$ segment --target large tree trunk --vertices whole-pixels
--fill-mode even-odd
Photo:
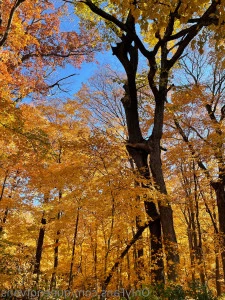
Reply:
[[[148,196],[145,201],[145,210],[149,218],[156,221],[150,223],[149,227],[150,233],[151,263],[152,261],[151,277],[154,282],[164,282],[163,263],[162,247],[162,243],[161,224],[158,211],[154,202]],[[150,176],[148,164],[148,154],[143,150],[137,149],[127,146],[129,153],[132,157],[140,173],[145,179],[150,180]],[[146,188],[150,188],[147,185]]]
[[[148,141],[150,150],[150,167],[156,190],[160,192],[161,196],[159,196],[158,203],[162,228],[163,236],[163,241],[165,249],[167,262],[168,271],[168,279],[174,281],[176,280],[176,267],[179,262],[179,258],[177,248],[177,243],[176,236],[174,228],[173,219],[173,214],[172,209],[167,199],[167,191],[164,179],[162,167],[160,142],[162,137],[163,129],[164,109],[164,105],[166,101],[167,91],[165,87],[169,76],[164,74],[165,78],[161,79],[163,83],[161,89],[155,96],[155,103],[154,124],[153,131],[151,136]]]
[[[151,138],[147,141],[143,139],[139,123],[137,94],[136,83],[136,76],[138,60],[138,51],[128,36],[124,36],[121,43],[118,43],[116,47],[113,47],[113,54],[116,55],[124,67],[127,75],[127,83],[124,85],[125,95],[122,100],[125,111],[129,138],[127,149],[130,155],[134,161],[138,169],[141,176],[148,180],[150,185],[150,172],[148,164],[148,157],[150,153],[150,167],[155,187],[162,195],[166,195],[167,193],[162,170],[160,140],[161,142],[162,134],[164,111],[164,104],[166,100],[168,73],[163,83],[161,91],[158,92],[155,106],[154,123],[153,132]],[[168,267],[168,278],[171,280],[176,280],[176,266],[179,261],[179,257],[177,251],[177,243],[174,228],[172,210],[169,203],[163,200],[167,197],[162,196],[163,199],[158,199],[159,211],[157,211],[156,204],[150,199],[146,199],[145,204],[146,213],[150,219],[158,219],[150,225],[150,233],[152,258],[155,258],[156,267],[152,271],[154,272],[153,277],[156,282],[164,282],[162,248],[161,224],[162,226],[163,235],[167,257]],[[160,220],[156,217],[160,214]],[[132,25],[132,16],[130,21]]]
[[[153,130],[152,135],[148,141],[144,140],[141,132],[138,111],[138,102],[136,82],[136,77],[138,62],[138,50],[132,38],[128,34],[121,37],[122,42],[118,43],[116,47],[112,47],[113,53],[120,61],[126,72],[128,82],[124,85],[125,95],[122,100],[125,112],[129,138],[127,149],[130,155],[134,161],[138,169],[141,176],[149,181],[148,188],[150,184],[150,172],[148,164],[148,157],[150,153],[150,167],[155,187],[162,196],[162,199],[158,199],[159,213],[154,202],[150,199],[146,199],[145,204],[146,213],[150,219],[157,220],[150,225],[151,237],[150,235],[151,245],[152,257],[157,258],[156,264],[157,266],[154,270],[154,278],[156,282],[164,282],[162,250],[162,240],[161,227],[162,225],[163,239],[165,246],[168,268],[168,276],[169,280],[176,280],[176,266],[179,260],[176,237],[174,229],[172,210],[170,204],[165,200],[167,193],[162,170],[160,141],[161,141],[163,129],[164,110],[168,89],[168,76],[167,66],[163,64],[167,59],[167,50],[166,45],[162,51],[162,71],[160,75],[159,90],[155,85],[152,78],[156,72],[155,65],[151,68],[148,76],[150,88],[152,89],[155,99],[155,108]],[[135,33],[135,21],[131,12],[128,15],[126,23]],[[156,217],[160,215],[160,220]],[[153,65],[151,60],[150,65]]]
[[[131,45],[132,43],[128,36],[125,36],[122,42],[117,44],[117,46],[112,48],[113,52],[121,62],[126,72],[127,78],[127,83],[124,85],[125,95],[122,100],[125,112],[129,138],[129,144],[127,147],[128,152],[135,163],[141,176],[150,181],[150,176],[148,162],[148,157],[149,153],[144,149],[139,149],[132,146],[136,144],[144,141],[140,128],[138,112],[138,105],[136,83],[136,76],[138,61],[138,51],[136,47]],[[161,226],[160,221],[158,218],[159,214],[155,204],[151,199],[146,199],[145,204],[146,212],[149,218],[153,220],[157,219],[157,221],[153,222],[149,227],[151,233],[150,237],[152,257],[158,259],[154,262],[156,265],[152,271],[155,281],[160,282],[164,282],[163,269],[162,247],[161,234]],[[128,20],[132,25],[134,21],[131,16],[129,20]],[[146,186],[147,189],[150,186]]]

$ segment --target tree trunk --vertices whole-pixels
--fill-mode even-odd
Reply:
[[[193,249],[193,241],[192,226],[190,220],[189,220],[185,217],[187,224],[187,232],[188,240],[189,250],[191,266],[191,270],[192,282],[195,282],[195,263]]]
[[[145,210],[149,218],[156,221],[150,223],[149,227],[150,233],[151,263],[152,261],[151,276],[154,282],[164,282],[164,275],[163,271],[164,267],[163,265],[162,244],[162,239],[161,224],[158,211],[154,202],[148,196],[144,203],[145,205]],[[129,146],[127,146],[129,153],[134,160],[139,172],[145,179],[150,180],[150,176],[148,164],[147,160],[149,154],[144,151],[139,149],[135,149]],[[150,188],[147,185],[146,188]]]
[[[0,196],[0,202],[2,201],[4,194],[6,186],[6,183],[9,176],[9,172],[7,169],[5,175],[4,180],[2,186],[2,188]],[[13,195],[13,193],[17,186],[19,179],[17,182],[16,180],[19,173],[18,169],[13,179],[15,180],[15,183],[11,186],[11,190],[9,195],[8,196],[9,199],[11,199]],[[10,208],[6,207],[2,221],[0,227],[0,234],[3,230],[5,222],[6,223],[9,211],[9,209]]]
[[[129,242],[125,248],[121,253],[119,257],[117,259],[108,275],[104,281],[103,285],[102,286],[102,291],[106,290],[107,287],[110,282],[111,279],[115,271],[117,270],[120,263],[124,257],[128,252],[130,248],[134,245],[139,238],[143,232],[149,225],[149,224],[151,221],[141,226],[140,227],[138,231],[137,231],[133,237]],[[103,297],[101,297],[101,299],[106,299]],[[155,222],[155,220],[154,220],[151,222]]]
[[[138,241],[137,240],[137,245],[134,245],[135,249],[134,248],[135,254],[135,269],[137,276],[138,282],[141,283],[144,278],[142,270],[146,269],[145,268],[144,263],[144,256],[143,241],[143,237],[141,234],[140,237]],[[136,229],[138,230],[140,228],[142,220],[140,215],[137,215],[136,218]],[[140,205],[140,197],[141,196],[137,195],[136,200],[136,207],[139,207]],[[129,160],[132,169],[133,171],[134,174],[135,172],[135,168],[134,163],[132,159]],[[140,186],[140,183],[139,182],[135,180],[134,182],[134,186],[136,187]],[[137,284],[135,284],[135,286],[136,288]],[[133,234],[134,236],[134,231]]]
[[[76,224],[75,222],[74,236],[73,241],[72,252],[70,268],[69,278],[68,289],[70,290],[72,288],[73,280],[73,269],[75,257],[75,252],[77,236],[78,230],[79,216],[80,208],[78,207],[77,211]]]
[[[145,267],[144,264],[144,258],[143,241],[143,237],[141,234],[138,240],[136,245],[137,255],[136,268],[136,272],[138,280],[139,283],[141,284],[144,279],[144,277],[143,272]],[[140,216],[137,216],[136,219],[136,226],[137,230],[139,229],[141,225],[141,221]]]
[[[225,186],[222,181],[220,181],[211,183],[212,186],[215,191],[216,195],[217,206],[218,210],[219,230],[219,236],[221,248],[222,268],[223,266],[224,281],[225,279],[225,219],[224,215],[225,211]]]
[[[35,260],[34,269],[33,273],[36,274],[37,274],[36,281],[37,284],[39,280],[40,270],[40,265],[42,254],[43,249],[43,245],[45,233],[45,226],[47,222],[45,216],[45,212],[43,212],[43,215],[41,221],[41,226],[39,231],[39,235],[37,244]]]
[[[167,49],[162,49],[162,71],[160,75],[159,90],[155,87],[155,83],[151,81],[156,71],[155,64],[153,70],[151,67],[148,78],[149,80],[149,85],[153,92],[155,97],[155,103],[154,122],[152,135],[147,142],[143,139],[140,127],[138,111],[138,103],[136,81],[136,77],[138,62],[138,50],[132,39],[128,34],[121,37],[122,42],[118,43],[116,47],[112,47],[113,53],[120,61],[126,72],[128,82],[124,85],[125,95],[121,100],[123,104],[125,112],[129,138],[129,142],[127,149],[130,155],[133,159],[138,169],[141,176],[150,181],[150,172],[147,159],[150,153],[150,167],[155,187],[162,195],[166,195],[167,193],[162,170],[160,141],[162,137],[164,113],[164,106],[167,96],[168,72],[163,64],[166,60],[167,54]],[[176,266],[179,261],[177,249],[177,242],[173,222],[172,210],[170,204],[163,200],[167,197],[162,196],[163,199],[158,199],[159,213],[154,202],[150,199],[146,199],[145,204],[146,214],[152,219],[156,219],[160,212],[160,219],[150,225],[151,238],[151,249],[153,257],[157,257],[156,266],[154,269],[154,279],[158,282],[164,282],[163,266],[161,225],[162,227],[163,237],[166,252],[168,269],[168,279],[176,281]],[[135,21],[130,11],[127,18],[127,25],[135,31]]]
[[[3,230],[4,225],[6,222],[9,210],[8,206],[5,210],[4,215],[2,220],[2,224],[0,226],[0,234]]]
[[[210,216],[212,220],[214,227],[214,233],[216,237],[216,239],[214,242],[215,261],[216,268],[215,273],[216,289],[217,293],[217,297],[221,296],[222,290],[221,291],[220,273],[220,263],[219,259],[220,245],[218,240],[217,239],[218,233],[219,231],[217,227],[217,216],[215,211],[214,209],[212,214],[210,210]],[[211,198],[212,196],[212,188],[211,190]]]
[[[59,248],[59,244],[60,230],[57,230],[55,242],[54,253],[54,263],[53,267],[54,269],[52,274],[50,286],[50,290],[51,290],[56,287],[56,274],[58,266],[58,260]],[[61,216],[61,212],[58,212],[57,219],[58,220],[60,220]]]
[[[204,262],[203,250],[202,243],[202,233],[200,224],[199,219],[199,214],[198,203],[196,199],[196,218],[197,228],[198,238],[198,242],[195,246],[196,256],[198,263],[199,266],[200,264],[200,280],[202,285],[205,285],[206,283],[205,273]]]
[[[117,46],[112,48],[113,52],[121,62],[127,74],[127,83],[124,85],[125,95],[121,100],[123,104],[125,112],[129,138],[129,145],[127,145],[127,150],[134,161],[141,176],[150,181],[150,176],[148,162],[148,158],[149,152],[144,149],[139,149],[132,146],[136,144],[144,142],[140,128],[138,112],[138,105],[136,83],[136,76],[138,60],[138,51],[136,47],[132,46],[132,42],[128,36],[124,36],[121,43],[117,43]],[[149,218],[153,220],[157,219],[154,224],[152,223],[149,227],[151,233],[150,237],[152,257],[158,257],[155,262],[156,266],[152,271],[154,273],[153,278],[158,282],[164,282],[163,269],[162,247],[161,234],[161,224],[158,218],[159,214],[155,204],[151,199],[146,199],[145,204],[146,212]],[[134,20],[128,16],[128,20],[132,27],[134,24]],[[128,53],[130,58],[128,60]],[[149,186],[145,187],[149,189]]]
[[[45,233],[45,225],[47,224],[47,220],[45,216],[45,212],[44,210],[41,221],[41,226],[39,231],[39,235],[37,245],[35,258],[34,269],[33,274],[37,274],[36,280],[36,284],[38,284],[39,280],[40,270],[40,265],[42,256],[44,239]],[[49,193],[46,193],[44,196],[44,203],[47,203],[49,199]]]
[[[51,290],[56,287],[56,274],[58,266],[58,262],[59,244],[60,230],[57,230],[56,235],[54,251],[54,261],[52,277],[51,276],[50,290]],[[63,191],[59,190],[58,197],[59,204],[62,198],[62,192]],[[60,211],[58,211],[57,217],[57,221],[59,221],[61,217],[62,212]],[[59,163],[61,163],[60,156],[59,154],[58,164]],[[61,147],[60,149],[60,155],[61,153]]]
[[[1,191],[0,196],[0,200],[1,202],[4,194],[4,191],[6,186],[6,182],[8,177],[8,170],[6,170],[5,176],[3,182]]]
[[[219,256],[218,250],[215,246],[215,262],[216,268],[215,272],[216,278],[216,285],[217,297],[221,296],[222,291],[221,288],[220,275],[220,271]]]
[[[163,128],[164,110],[164,106],[166,99],[167,92],[163,86],[161,91],[159,91],[155,100],[154,126],[152,134],[149,139],[150,157],[150,167],[156,190],[160,192],[161,196],[159,196],[158,203],[162,228],[163,236],[163,241],[165,249],[168,271],[168,279],[172,281],[176,281],[177,276],[176,271],[176,267],[179,262],[179,257],[177,249],[177,243],[176,236],[174,228],[173,219],[173,214],[172,209],[167,199],[167,192],[163,174],[161,158],[161,149],[160,144],[162,136]],[[167,79],[165,77],[165,82]],[[166,83],[163,84],[166,85]]]

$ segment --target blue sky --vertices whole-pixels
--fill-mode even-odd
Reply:
[[[123,71],[122,67],[120,63],[116,57],[112,55],[112,49],[103,52],[99,52],[95,54],[95,61],[87,63],[86,62],[82,63],[81,67],[78,69],[68,64],[65,69],[59,68],[55,74],[53,82],[58,80],[61,78],[68,76],[72,74],[77,74],[73,77],[71,77],[66,80],[61,82],[63,84],[62,88],[68,91],[67,96],[73,96],[77,92],[78,92],[82,85],[82,83],[86,83],[90,77],[94,76],[95,72],[97,72],[100,68],[104,68],[105,65],[111,65],[116,70]],[[61,19],[61,30],[65,32],[74,31],[79,32],[79,19],[74,13],[73,9],[73,5],[68,5],[69,10],[68,15]],[[56,6],[61,6],[63,2],[60,0],[55,0],[54,3]]]
[[[68,79],[66,81],[71,83],[69,87],[70,88],[70,92],[68,92],[72,95],[79,91],[82,85],[82,83],[86,83],[90,77],[94,76],[95,72],[97,72],[100,68],[104,68],[104,66],[108,64],[112,65],[115,69],[121,69],[120,64],[116,57],[112,55],[112,51],[110,49],[109,51],[101,53],[96,53],[95,60],[97,61],[86,63],[87,62],[82,63],[81,68],[77,69],[69,65],[63,70],[60,71],[60,75],[63,76],[67,76],[74,73],[78,75]]]
[[[53,97],[58,96],[66,98],[72,98],[74,94],[78,92],[81,87],[83,83],[87,83],[90,77],[94,76],[95,72],[99,71],[101,68],[105,68],[105,65],[110,65],[115,71],[124,72],[123,68],[117,57],[112,55],[111,47],[108,51],[100,52],[96,53],[94,61],[88,63],[84,62],[79,69],[76,68],[69,64],[64,68],[58,68],[51,79],[50,85],[57,81],[72,74],[77,74],[59,83],[62,84],[62,89],[68,92],[64,93],[59,90],[54,89],[53,93]],[[73,5],[68,5],[69,10],[67,15],[61,19],[61,31],[65,32],[69,32],[74,31],[79,33],[79,19],[74,13],[73,9]],[[58,7],[62,5],[63,2],[60,0],[54,0],[54,4]]]

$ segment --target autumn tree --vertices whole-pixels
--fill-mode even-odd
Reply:
[[[221,277],[216,275],[215,268],[218,269],[218,253],[216,254],[218,247],[218,241],[217,234],[218,230],[215,209],[216,208],[212,191],[207,181],[197,163],[187,147],[175,129],[169,131],[166,125],[165,136],[165,144],[171,146],[164,156],[164,166],[165,176],[168,186],[169,194],[174,211],[176,211],[175,220],[175,226],[178,238],[181,263],[182,266],[180,270],[179,281],[186,280],[195,284],[200,282],[204,285],[209,285],[214,288],[215,284],[219,287]]]
[[[197,8],[195,1],[187,3],[180,1],[138,3],[119,2],[63,1],[73,4],[82,24],[79,34],[75,32],[62,32],[62,21],[65,17],[65,4],[59,7],[49,2],[6,1],[1,4],[1,55],[0,68],[1,124],[0,139],[1,149],[0,190],[1,286],[5,288],[26,288],[31,284],[35,274],[40,288],[83,289],[95,288],[98,292],[110,285],[114,288],[137,286],[142,282],[165,282],[165,274],[172,282],[177,279],[179,258],[177,247],[176,228],[185,254],[189,255],[191,264],[182,266],[193,281],[199,277],[204,285],[212,272],[209,259],[215,258],[217,292],[220,293],[218,253],[220,249],[224,268],[224,222],[223,217],[224,195],[224,106],[223,46],[220,42],[223,26],[223,5],[218,1],[202,1]],[[84,85],[74,100],[63,99],[50,101],[50,88],[61,88],[62,80],[50,76],[68,63],[79,67],[84,58],[91,59],[97,43],[95,27],[107,43],[117,42],[111,49],[124,68],[125,75],[115,74],[110,80],[105,73],[96,75],[93,89]],[[209,39],[218,46],[219,54],[211,53],[211,62],[217,62],[212,72],[212,82],[200,80],[202,62],[184,53],[190,42],[202,50],[202,43],[209,34],[203,30],[199,41],[193,40],[204,27],[209,28],[216,39]],[[183,87],[177,86],[177,77],[173,77],[179,68],[183,69],[188,80]],[[137,254],[143,258],[143,277],[131,270],[138,267]],[[216,250],[203,237],[203,230],[210,232],[209,240],[219,244],[221,248]],[[29,96],[41,100],[33,105],[19,103]],[[219,230],[213,199],[217,199]],[[137,69],[143,60],[150,68]],[[172,206],[176,213],[174,229]],[[167,261],[164,267],[163,250]],[[145,230],[148,226],[150,230],[150,237]],[[137,246],[141,236],[141,249]],[[184,263],[184,253],[179,256]]]
[[[187,146],[190,154],[195,160],[198,167],[204,175],[208,186],[214,191],[216,199],[218,214],[219,230],[214,222],[215,231],[220,241],[223,272],[224,270],[224,220],[223,216],[224,194],[224,120],[224,77],[223,64],[220,51],[216,52],[209,44],[205,49],[205,53],[200,55],[196,53],[192,57],[186,56],[181,63],[186,74],[186,82],[177,87],[173,97],[172,103],[168,105],[168,110],[173,113],[174,125],[180,135]],[[185,101],[181,102],[180,100],[185,94]],[[175,113],[173,105],[176,105]]]
[[[26,1],[6,1],[1,2],[0,12],[1,18],[0,32],[1,78],[1,103],[6,107],[11,105],[10,101],[18,102],[32,94],[33,100],[48,95],[50,91],[58,88],[63,89],[64,80],[75,75],[71,74],[64,76],[58,76],[57,71],[69,64],[75,67],[79,67],[83,60],[92,61],[94,52],[99,49],[94,42],[99,38],[91,30],[87,35],[81,27],[78,34],[75,30],[67,31],[63,29],[63,22],[68,21],[66,5],[58,5],[50,1],[40,1],[37,3]]]
[[[140,2],[131,3],[127,0],[121,3],[110,1],[106,3],[96,3],[88,0],[86,1],[64,1],[74,4],[77,12],[88,24],[96,22],[93,15],[97,15],[97,21],[102,20],[106,23],[103,32],[108,31],[108,41],[114,32],[118,42],[112,49],[113,53],[121,63],[127,76],[127,82],[124,86],[125,95],[122,99],[125,112],[129,138],[127,148],[134,161],[143,177],[149,180],[151,172],[155,187],[161,194],[158,200],[159,213],[154,202],[149,199],[145,202],[146,211],[151,221],[150,225],[152,250],[155,255],[162,250],[162,242],[161,225],[167,257],[167,263],[169,268],[168,279],[176,280],[176,265],[180,261],[176,249],[176,237],[174,229],[171,205],[166,200],[167,191],[164,179],[161,163],[161,142],[163,131],[164,106],[167,100],[167,95],[170,88],[170,73],[188,45],[193,39],[205,26],[221,24],[219,16],[223,14],[223,5],[220,6],[220,1],[204,2],[199,6],[184,3],[180,1],[174,1],[170,3]],[[155,110],[152,131],[148,139],[143,138],[139,122],[136,80],[138,61],[138,51],[145,57],[149,65],[148,82],[155,99]],[[157,270],[155,272],[156,281],[164,281],[163,262],[159,258]],[[148,155],[150,159],[150,169],[147,162]]]
[[[1,230],[4,234],[4,227],[16,200],[14,193],[24,184],[23,190],[27,189],[27,181],[25,177],[29,178],[27,171],[28,165],[32,159],[40,162],[49,150],[50,146],[46,131],[30,124],[28,128],[25,119],[41,120],[40,111],[30,109],[28,105],[21,107],[21,101],[30,97],[33,101],[38,100],[42,101],[53,94],[58,90],[64,91],[63,84],[67,78],[74,76],[74,74],[59,77],[57,72],[69,64],[76,68],[80,66],[83,61],[91,61],[95,51],[99,49],[95,43],[97,35],[91,34],[86,35],[82,28],[77,29],[78,33],[74,30],[62,30],[63,24],[68,18],[67,5],[59,5],[50,1],[28,2],[30,1],[1,1],[0,8],[0,78],[1,86],[0,90],[1,106],[1,143],[6,144],[6,135],[8,135],[8,150],[3,145],[1,155],[6,156],[5,163],[1,164],[3,179],[2,192],[2,214]],[[44,208],[44,214],[40,217],[41,223],[37,245],[34,272],[39,277],[47,216]],[[48,204],[51,187],[44,190],[44,206]],[[57,257],[55,253],[55,269],[57,269]],[[23,152],[26,153],[26,157],[21,158]],[[6,203],[5,198],[12,199]],[[57,252],[57,245],[53,251]],[[19,201],[18,202],[18,210],[20,210]],[[34,111],[37,115],[35,119]],[[53,282],[55,281],[53,272]]]
[[[110,66],[106,65],[93,76],[87,83],[83,85],[81,89],[75,96],[76,101],[83,100],[84,104],[91,112],[94,124],[92,126],[100,127],[104,134],[108,136],[114,136],[118,141],[118,143],[127,143],[128,136],[126,124],[125,114],[120,100],[123,95],[123,86],[126,80],[121,72],[112,69]],[[140,122],[142,129],[143,136],[148,136],[149,123],[145,118],[146,114],[153,114],[151,104],[149,101],[150,94],[146,87],[142,74],[138,74],[137,83]],[[142,232],[143,228],[142,225],[145,218],[137,215],[136,218],[136,230],[134,230],[135,241],[134,248],[136,260],[135,267],[135,271],[139,278],[136,282],[140,282],[144,280],[142,273],[145,274],[145,267],[144,265],[146,262],[145,258],[147,254],[143,252]],[[139,186],[143,186],[143,181],[137,173],[136,167],[131,158],[127,157],[127,162],[134,174],[134,185]],[[142,201],[139,199],[143,199],[142,191],[140,195],[138,194],[134,196],[136,199],[136,205],[141,207]],[[152,258],[152,270],[155,266],[155,262],[157,264],[158,257]],[[136,234],[136,231],[139,232],[139,238]]]

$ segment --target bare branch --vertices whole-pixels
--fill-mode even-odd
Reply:
[[[73,73],[75,74],[72,74],[60,79],[53,84],[48,86],[47,88],[50,89],[56,86],[59,88],[60,88],[60,82],[64,80],[74,76],[78,74]]]
[[[182,137],[185,143],[187,144],[190,151],[194,158],[196,158],[198,166],[204,171],[207,176],[207,178],[210,178],[210,175],[207,168],[205,166],[200,158],[198,153],[196,152],[191,143],[190,143],[188,138],[184,131],[180,125],[179,121],[175,118],[174,117],[174,122],[178,131]]]

